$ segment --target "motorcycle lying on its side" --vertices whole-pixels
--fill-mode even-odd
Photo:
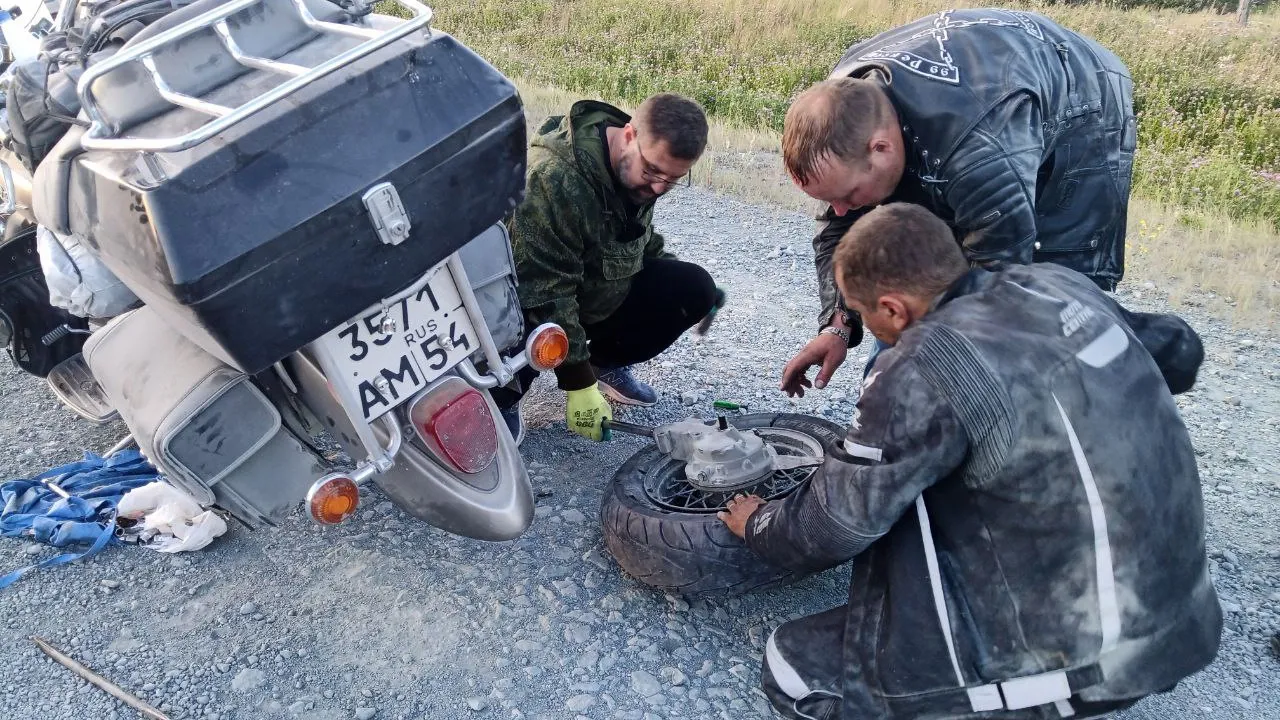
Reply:
[[[487,540],[514,539],[533,522],[533,501],[527,470],[488,390],[507,383],[527,364],[543,372],[563,362],[569,343],[556,325],[525,328],[519,308],[511,246],[502,220],[523,197],[527,139],[523,105],[513,83],[459,41],[431,26],[432,11],[415,0],[393,0],[397,16],[379,14],[361,0],[62,0],[51,14],[42,0],[29,0],[4,30],[39,35],[40,53],[6,57],[0,148],[4,231],[0,251],[0,338],[23,371],[45,378],[63,403],[93,421],[122,420],[141,451],[176,486],[252,527],[279,520],[303,503],[314,520],[329,525],[347,520],[358,507],[359,485],[371,481],[408,513],[452,533]],[[353,462],[339,466],[325,437],[339,444]]]

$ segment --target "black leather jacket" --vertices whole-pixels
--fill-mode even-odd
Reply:
[[[844,718],[961,717],[1022,696],[1030,706],[1060,700],[1059,687],[1092,702],[1128,700],[1165,690],[1210,663],[1218,650],[1223,615],[1208,572],[1201,489],[1192,442],[1171,394],[1191,388],[1204,355],[1201,340],[1176,316],[1130,313],[1078,273],[1050,264],[971,270],[889,349],[881,353],[865,385],[844,444],[829,448],[825,464],[810,482],[785,499],[764,504],[747,522],[747,545],[775,565],[816,570],[854,559],[843,648],[832,637],[812,639],[812,653],[845,658]]]
[[[882,84],[898,112],[906,144],[906,172],[896,192],[884,202],[907,201],[925,205],[951,225],[971,262],[989,267],[997,263],[1055,262],[1083,273],[1104,289],[1112,290],[1123,276],[1125,223],[1136,136],[1130,76],[1122,61],[1102,46],[1037,14],[993,9],[944,11],[873,37],[849,48],[830,76],[868,77]],[[814,245],[823,310],[819,326],[829,323],[837,302],[830,258],[842,234],[868,208],[836,217],[829,207],[820,218]]]

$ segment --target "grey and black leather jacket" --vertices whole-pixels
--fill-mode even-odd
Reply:
[[[854,561],[843,647],[831,647],[814,638],[813,653],[841,653],[847,665],[842,718],[908,717],[998,709],[1013,696],[1049,704],[1065,689],[1089,701],[1125,700],[1165,690],[1210,663],[1217,653],[1223,617],[1208,570],[1201,489],[1192,442],[1172,396],[1192,387],[1204,353],[1198,334],[1176,316],[1128,312],[1081,274],[1050,264],[972,270],[880,356],[867,378],[845,441],[832,449],[814,479],[787,498],[762,505],[748,520],[747,545],[776,566],[816,570]]]

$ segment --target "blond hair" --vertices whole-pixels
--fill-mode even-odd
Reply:
[[[788,173],[801,184],[807,184],[814,178],[817,166],[824,158],[832,157],[847,161],[863,162],[867,160],[872,135],[884,126],[897,124],[897,117],[888,95],[874,81],[851,78],[840,78],[820,82],[801,93],[788,110],[784,123],[782,143],[784,165]]]

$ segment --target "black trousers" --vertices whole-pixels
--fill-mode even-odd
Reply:
[[[611,369],[644,362],[657,356],[709,313],[715,301],[715,282],[708,272],[697,264],[671,259],[651,259],[632,279],[629,293],[615,312],[600,322],[582,325],[588,338],[591,364],[602,369]],[[522,397],[537,376],[537,370],[527,367],[520,371],[512,384],[492,391],[496,403],[502,408],[510,407]]]
[[[768,640],[761,670],[762,689],[778,713],[789,720],[842,720],[841,705],[847,675],[858,676],[856,669],[847,667],[843,655],[847,606],[842,605],[823,612],[795,619],[779,626]],[[969,720],[1055,720],[1064,717],[1064,710],[1069,711],[1071,720],[1092,720],[1109,717],[1115,712],[1133,705],[1137,700],[1090,702],[1074,696],[1061,707],[1051,704],[1022,709],[966,713],[962,715],[924,712],[892,713],[891,717]],[[926,708],[928,701],[926,697],[922,703]]]
[[[715,284],[709,273],[700,266],[679,260],[657,259],[648,261],[643,269],[633,277],[630,292],[616,311],[604,320],[597,323],[583,325],[589,341],[592,364],[604,370],[644,362],[653,358],[669,347],[685,332],[707,315],[714,302]]]

